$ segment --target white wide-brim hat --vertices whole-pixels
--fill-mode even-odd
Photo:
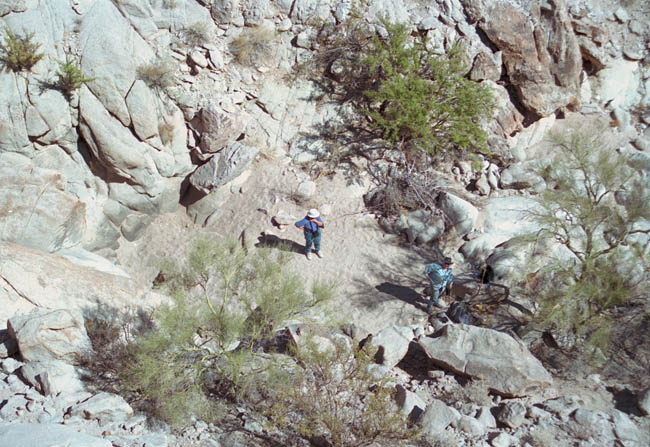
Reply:
[[[316,209],[310,209],[307,214],[308,217],[312,218],[316,218],[320,216],[320,214],[318,210]]]

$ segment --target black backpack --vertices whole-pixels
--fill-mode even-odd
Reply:
[[[450,306],[446,313],[449,318],[456,323],[467,324],[471,324],[472,320],[472,316],[466,304],[462,302],[453,302]]]

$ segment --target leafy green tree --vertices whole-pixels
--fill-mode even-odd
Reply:
[[[538,317],[544,325],[570,330],[590,336],[591,340],[601,348],[605,347],[610,328],[607,310],[624,303],[642,289],[645,282],[644,266],[648,259],[648,235],[650,231],[650,203],[646,187],[636,181],[637,175],[628,163],[629,157],[616,151],[614,145],[598,130],[588,128],[554,136],[552,141],[560,154],[538,171],[547,181],[547,188],[535,198],[538,208],[529,212],[542,229],[536,237],[557,242],[571,254],[573,260],[561,259],[550,260],[544,270],[549,283],[542,291],[542,301]]]
[[[28,71],[44,57],[43,53],[39,53],[40,44],[32,42],[34,33],[26,33],[25,36],[18,36],[9,29],[5,27],[4,34],[4,43],[0,44],[0,61],[10,70],[15,72]]]
[[[236,242],[220,243],[203,239],[196,242],[186,261],[180,266],[169,265],[163,272],[165,283],[174,296],[174,304],[160,308],[156,314],[157,329],[138,339],[129,346],[130,355],[121,377],[126,388],[142,398],[153,413],[174,424],[180,424],[192,416],[208,419],[214,414],[218,399],[241,400],[252,399],[266,383],[265,378],[275,366],[275,361],[266,352],[280,325],[320,306],[332,298],[332,287],[316,281],[308,292],[299,276],[286,271],[287,255],[281,251],[257,250],[254,254],[241,249]]]
[[[405,25],[384,22],[388,35],[387,39],[374,35],[367,50],[358,62],[368,77],[370,87],[363,92],[368,101],[360,104],[360,111],[368,117],[372,126],[381,131],[383,138],[395,145],[406,154],[413,152],[437,153],[450,150],[488,153],[486,134],[481,125],[481,120],[490,117],[494,106],[490,90],[486,87],[465,78],[467,70],[462,61],[461,46],[455,45],[445,55],[439,56],[428,50],[424,36],[412,41]]]

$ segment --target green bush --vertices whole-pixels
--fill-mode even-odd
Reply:
[[[0,44],[0,61],[10,70],[15,72],[28,71],[44,57],[43,53],[39,53],[40,44],[32,42],[34,33],[26,33],[24,37],[17,36],[7,27],[4,31],[4,43]]]
[[[165,279],[164,286],[173,293],[175,304],[160,309],[156,314],[158,328],[130,345],[131,360],[120,375],[125,387],[143,398],[155,414],[173,424],[181,424],[192,416],[207,418],[213,414],[220,399],[242,401],[256,395],[268,385],[265,379],[277,362],[265,352],[280,326],[289,320],[322,305],[332,297],[332,289],[317,282],[307,291],[301,278],[285,270],[288,259],[285,252],[265,249],[253,253],[245,251],[234,242],[221,243],[204,239],[196,241],[186,261],[177,267],[169,267],[161,276]]]
[[[72,92],[78,89],[84,84],[93,81],[95,78],[85,78],[82,72],[78,61],[73,57],[67,54],[64,62],[58,61],[59,68],[57,72],[57,79],[55,85],[64,92],[68,96],[72,94]]]
[[[557,242],[573,255],[573,262],[551,258],[540,274],[550,282],[540,290],[541,307],[536,317],[543,326],[570,330],[587,337],[588,342],[604,351],[607,345],[610,320],[608,310],[621,305],[647,286],[644,282],[644,273],[638,271],[640,266],[647,265],[648,245],[640,236],[646,238],[650,231],[647,223],[650,219],[650,202],[642,186],[633,182],[636,173],[628,164],[628,157],[618,152],[602,131],[587,128],[553,136],[552,142],[561,153],[537,173],[546,179],[548,187],[535,198],[538,208],[528,212],[542,229],[534,238]]]
[[[455,45],[442,57],[428,51],[424,37],[412,41],[405,25],[384,22],[388,35],[387,40],[375,35],[358,62],[369,87],[364,92],[367,101],[359,103],[359,111],[369,118],[371,126],[380,131],[383,138],[405,153],[422,152],[434,154],[444,151],[462,151],[487,153],[486,135],[481,126],[481,120],[490,117],[494,106],[490,89],[464,78],[467,71],[462,61],[461,46]]]
[[[386,379],[376,379],[368,368],[373,362],[376,351],[369,348],[354,348],[342,339],[333,339],[330,346],[319,346],[310,339],[294,352],[299,368],[294,368],[273,380],[277,385],[270,390],[273,403],[269,411],[270,419],[281,425],[293,427],[304,437],[314,440],[320,440],[322,444],[344,447],[379,445],[399,446],[418,437],[418,430],[409,426],[406,416],[400,412],[395,403],[395,387],[390,385]]]

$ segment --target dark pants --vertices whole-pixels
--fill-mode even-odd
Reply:
[[[442,286],[437,286],[431,285],[431,291],[430,296],[428,302],[427,310],[430,314],[432,311],[434,306],[438,306],[439,305],[440,297],[441,296],[444,289]]]
[[[310,254],[312,245],[313,243],[315,253],[320,251],[321,235],[322,235],[320,231],[315,233],[310,231],[304,231],[305,241],[305,252]]]
[[[431,313],[433,309],[433,305],[439,307],[440,297],[443,293],[447,293],[448,296],[451,290],[451,286],[443,287],[445,286],[430,284],[430,290],[431,290],[427,308],[428,313]]]

